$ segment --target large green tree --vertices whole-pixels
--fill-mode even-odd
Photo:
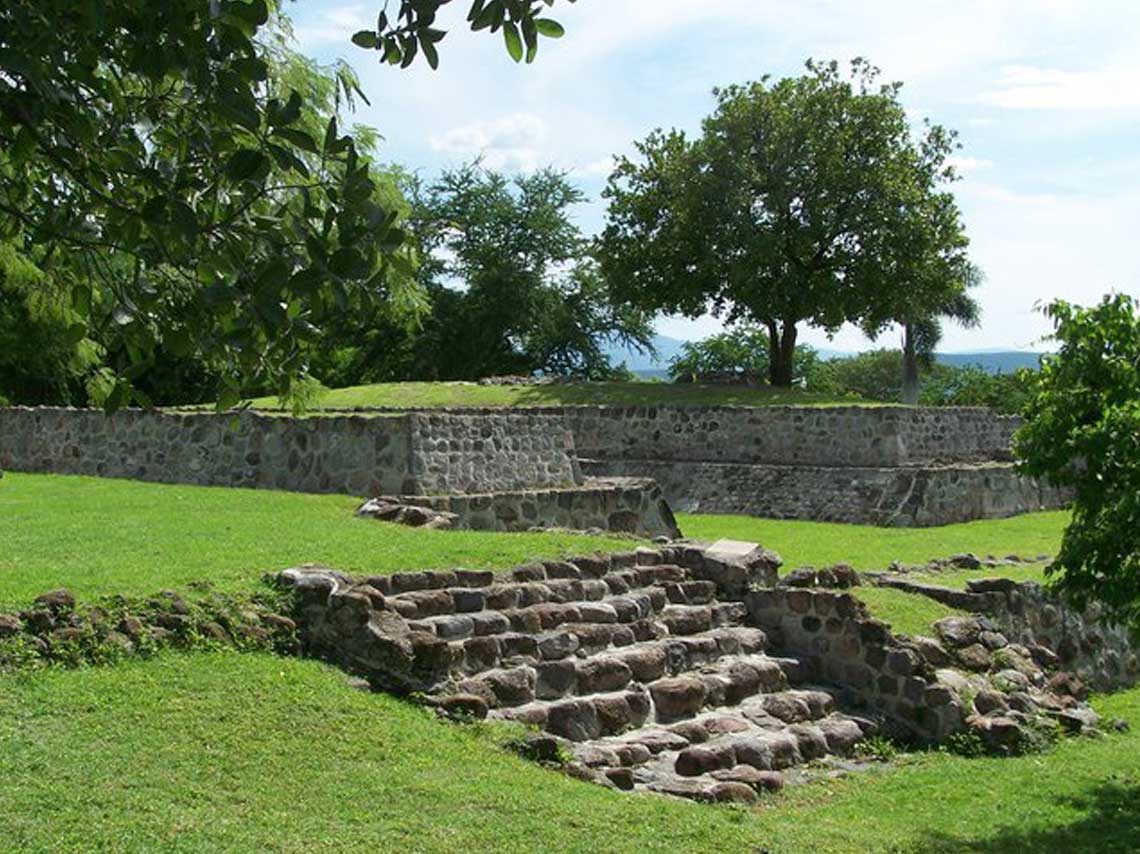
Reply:
[[[648,349],[652,331],[645,313],[613,303],[589,253],[589,244],[574,221],[573,210],[585,197],[564,173],[550,168],[510,177],[476,163],[446,172],[431,185],[412,185],[413,210],[409,223],[419,248],[421,281],[432,300],[432,311],[414,345],[414,376],[444,379],[476,378],[495,374],[540,372],[594,379],[605,377],[612,370],[602,344],[611,340]]]
[[[147,400],[133,381],[148,370],[160,347],[209,360],[220,376],[219,404],[232,405],[247,388],[273,383],[284,393],[306,371],[308,354],[330,318],[393,299],[393,290],[414,273],[397,213],[378,196],[372,163],[335,113],[315,126],[320,110],[307,91],[282,85],[271,73],[272,51],[263,34],[274,10],[267,0],[168,0],[159,6],[140,0],[12,0],[0,5],[0,239],[10,243],[56,281],[70,281],[70,302],[83,323],[107,343],[106,359],[117,375],[107,406]],[[376,30],[356,34],[353,41],[405,66],[420,56],[435,66],[442,33],[435,16],[450,0],[402,0],[379,13]],[[470,27],[500,33],[513,57],[533,59],[539,35],[558,36],[562,28],[540,14],[554,1],[476,0],[470,7]],[[362,95],[348,76],[341,76],[341,98]]]
[[[1086,309],[1057,300],[1045,309],[1055,325],[1056,354],[1045,358],[1025,410],[1026,422],[1016,435],[1015,450],[1025,474],[1046,479],[1073,491],[1072,519],[1065,532],[1060,552],[1049,570],[1058,588],[1081,605],[1095,599],[1107,606],[1114,615],[1140,631],[1140,307],[1133,298],[1120,294],[1107,296],[1097,305]]]
[[[809,62],[806,75],[717,90],[717,110],[703,122],[701,137],[692,141],[679,131],[655,132],[638,145],[638,159],[621,158],[607,188],[608,221],[601,240],[603,269],[616,292],[641,308],[697,315],[707,311],[763,326],[769,332],[769,380],[775,385],[791,385],[798,323],[834,330],[846,322],[881,316],[882,307],[904,284],[893,278],[902,242],[918,239],[907,230],[928,223],[922,212],[948,175],[944,164],[954,145],[952,134],[932,125],[916,139],[900,99],[900,83],[879,84],[877,69],[857,60],[848,78],[837,65]]]

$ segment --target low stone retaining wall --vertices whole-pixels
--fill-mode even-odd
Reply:
[[[558,419],[531,413],[460,414],[412,413],[389,417],[342,416],[301,419],[265,416],[250,412],[215,414],[127,410],[108,416],[94,409],[0,407],[0,469],[37,473],[78,474],[188,484],[285,489],[294,491],[351,494],[477,492],[569,486],[581,481],[571,438]]]
[[[682,512],[744,514],[764,517],[892,526],[932,526],[988,518],[999,518],[1064,506],[1065,498],[1060,491],[1019,475],[1010,463],[920,467],[868,468],[771,465],[737,463],[671,462],[656,460],[581,460],[583,471],[591,475],[640,475],[656,479],[673,507]]]
[[[818,679],[845,688],[856,701],[890,717],[910,730],[906,734],[924,741],[938,741],[963,727],[966,713],[959,698],[936,679],[933,667],[914,649],[903,644],[882,621],[871,618],[864,604],[850,593],[777,587],[752,592],[745,600],[753,623],[770,634],[779,648],[802,657],[813,667]]]
[[[971,645],[979,643],[983,631],[999,631],[1007,641],[1032,648],[1045,648],[1056,654],[1056,664],[1073,673],[1086,685],[1097,691],[1112,691],[1130,687],[1140,681],[1140,660],[1136,654],[1137,646],[1127,630],[1105,620],[1101,606],[1095,602],[1083,610],[1076,609],[1051,595],[1040,585],[1033,582],[1019,582],[1006,578],[981,578],[969,581],[964,591],[926,583],[918,583],[886,573],[875,577],[874,584],[929,598],[954,608],[985,616],[986,623],[959,623],[959,627],[970,626]],[[986,655],[982,650],[975,650],[976,657]]]
[[[569,488],[435,496],[382,496],[381,500],[428,508],[434,511],[456,515],[452,528],[499,531],[522,531],[552,527],[583,531],[592,529],[632,534],[645,537],[680,537],[680,531],[659,486],[654,481],[644,478],[589,479],[583,486]]]

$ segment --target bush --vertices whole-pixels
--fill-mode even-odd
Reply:
[[[1106,606],[1112,617],[1140,632],[1140,372],[1140,304],[1126,295],[1111,295],[1090,309],[1057,301],[1046,310],[1056,326],[1055,339],[1061,344],[1057,354],[1046,359],[1026,408],[1027,421],[1015,437],[1015,449],[1025,473],[1073,491],[1073,518],[1063,537],[1060,553],[1048,572],[1055,577],[1055,586],[1079,607],[1095,600]]]
[[[769,364],[769,337],[767,331],[754,325],[742,325],[694,343],[690,342],[683,345],[681,354],[671,360],[669,368],[670,378],[680,382],[696,382],[707,380],[746,382],[759,385],[768,382]],[[818,353],[811,347],[801,346],[796,348],[793,375],[794,384],[804,386],[821,363]]]
[[[975,406],[988,407],[1008,415],[1021,412],[1028,400],[1038,372],[1025,369],[1012,373],[992,374],[975,365],[961,367],[936,363],[921,370],[920,406]],[[805,383],[809,390],[839,395],[850,394],[866,400],[891,403],[900,402],[902,393],[902,353],[898,350],[879,349],[851,357],[817,362],[806,373]]]
[[[735,377],[740,379],[757,381],[767,377],[769,358],[768,350],[769,340],[767,332],[759,327],[746,325],[729,330],[694,343],[684,343],[681,354],[671,360],[669,368],[670,376],[675,380],[698,381],[702,376]]]

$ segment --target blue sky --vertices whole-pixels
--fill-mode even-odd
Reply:
[[[441,68],[433,73],[424,63],[403,71],[379,65],[375,54],[351,46],[350,34],[373,23],[384,0],[301,0],[288,5],[301,51],[326,61],[340,56],[352,62],[373,105],[359,108],[355,120],[377,127],[385,138],[383,157],[429,175],[482,154],[489,165],[511,171],[551,164],[569,171],[592,200],[576,212],[585,231],[597,231],[605,215],[599,196],[615,154],[626,153],[655,126],[695,130],[712,108],[711,88],[761,77],[799,74],[806,59],[867,57],[891,79],[904,81],[903,99],[916,123],[926,117],[959,131],[963,147],[957,159],[963,179],[955,188],[972,241],[972,253],[988,277],[977,293],[985,312],[980,330],[947,329],[943,350],[1032,349],[1049,327],[1033,306],[1054,297],[1089,303],[1109,289],[1140,295],[1140,50],[1140,0],[908,0],[787,0],[581,0],[572,6],[560,0],[551,12],[568,30],[561,42],[544,40],[534,66],[515,66],[497,38],[462,30],[467,0],[455,0],[441,24],[454,31],[441,45]],[[721,328],[717,319],[661,318],[658,331],[678,337],[699,337]],[[869,346],[858,331],[844,328],[831,342],[820,330],[805,330],[807,342],[844,350]],[[889,332],[880,342],[894,347],[898,338]]]

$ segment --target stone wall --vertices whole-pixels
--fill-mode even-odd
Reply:
[[[585,461],[582,468],[589,475],[647,476],[659,482],[675,510],[686,512],[742,514],[765,517],[893,526],[924,526],[957,523],[982,518],[998,518],[1063,506],[1063,493],[1018,475],[1011,464],[990,464],[884,468],[801,466],[645,460]]]
[[[1011,438],[1020,420],[979,408],[915,408],[882,406],[804,407],[567,406],[515,410],[561,417],[572,434],[584,473],[593,476],[651,477],[659,482],[671,506],[686,511],[897,526],[932,526],[1062,507],[1068,498],[1063,493],[1018,475],[1011,461]],[[502,410],[482,409],[481,415]]]
[[[777,587],[753,591],[745,598],[753,623],[770,634],[782,650],[802,656],[814,670],[817,679],[845,688],[851,700],[888,716],[906,729],[905,735],[924,741],[937,741],[962,728],[966,713],[959,698],[936,678],[930,664],[915,650],[893,635],[886,624],[870,617],[864,604],[850,593]]]
[[[462,529],[503,531],[526,531],[536,528],[556,527],[574,530],[596,529],[648,537],[664,536],[674,538],[680,535],[675,519],[657,484],[645,478],[613,478],[588,481],[581,486],[569,488],[432,496],[392,496],[393,501],[457,515],[455,527]]]
[[[817,466],[888,467],[946,462],[969,462],[1009,458],[1011,437],[1019,421],[978,408],[833,407],[691,407],[639,406],[635,407],[568,407],[561,409],[582,457],[603,460],[635,460],[725,462]]]
[[[580,480],[572,441],[559,420],[533,413],[457,414],[407,414],[389,417],[350,416],[300,419],[266,416],[248,412],[231,414],[169,413],[126,410],[109,417],[96,410],[0,407],[0,469],[26,472],[76,474],[189,484],[286,489],[295,491],[362,495],[513,490],[569,486]]]
[[[1006,579],[979,579],[968,583],[968,591],[987,600],[986,614],[996,622],[1009,641],[1031,647],[1044,647],[1055,652],[1061,667],[1076,674],[1085,684],[1097,691],[1106,692],[1130,687],[1140,682],[1140,662],[1135,641],[1124,628],[1111,624],[1104,619],[1101,606],[1094,602],[1083,610],[1076,609],[1047,594],[1042,586],[1031,582],[1013,583]]]
[[[919,408],[892,406],[842,406],[830,407],[774,406],[769,407],[648,405],[642,406],[587,405],[502,408],[445,408],[434,411],[450,414],[487,415],[508,412],[562,417],[573,434],[579,456],[586,459],[727,462],[786,465],[876,467],[1009,460],[1011,437],[1021,421],[1016,417],[999,415],[985,408],[959,407]],[[363,407],[353,411],[395,413],[406,410],[387,407]]]

